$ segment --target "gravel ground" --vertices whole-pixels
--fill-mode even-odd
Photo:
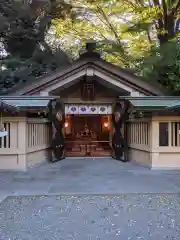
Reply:
[[[0,204],[0,240],[76,240],[114,240],[118,239],[127,240],[148,239],[156,240],[167,239],[171,240],[180,239],[180,195],[176,194],[122,194],[117,196],[61,196],[33,196],[9,197]]]

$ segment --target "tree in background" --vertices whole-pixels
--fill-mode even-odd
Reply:
[[[45,40],[53,17],[57,17],[64,19],[66,15],[71,14],[71,6],[66,3],[58,1],[39,0],[25,1],[18,0],[16,1],[10,0],[6,1],[0,0],[0,11],[1,29],[0,27],[1,44],[6,52],[5,56],[1,55],[1,91],[5,90],[20,82],[28,81],[34,77],[37,77],[50,72],[60,66],[69,63],[69,57],[60,49],[51,49]]]
[[[103,50],[104,58],[116,64],[123,66],[129,65],[130,59],[135,59],[146,55],[151,48],[153,42],[149,41],[149,37],[147,33],[147,29],[157,14],[154,9],[148,8],[151,19],[147,19],[143,21],[144,26],[144,30],[138,28],[139,32],[136,31],[135,26],[139,25],[139,21],[142,19],[142,7],[140,11],[140,6],[135,3],[133,4],[129,1],[119,0],[121,1],[112,1],[102,0],[96,1],[88,0],[84,1],[81,0],[77,1],[73,1],[72,7],[77,11],[77,18],[73,21],[67,18],[65,22],[59,19],[54,19],[53,23],[57,30],[57,34],[60,38],[67,39],[71,44],[75,39],[78,47],[79,42],[82,44],[91,38],[95,39],[98,43],[99,49]]]
[[[144,76],[145,80],[151,81],[151,79],[155,79],[169,90],[173,94],[180,94],[180,57],[179,34],[179,29],[180,17],[179,19],[180,1],[178,0],[170,0],[172,1],[164,0],[152,0],[148,2],[138,0],[137,2],[136,0],[137,8],[135,8],[139,10],[139,16],[137,13],[137,20],[134,25],[129,27],[128,31],[139,34],[146,30],[149,41],[151,43],[151,50],[147,56],[143,56],[135,61],[137,68],[139,74]],[[155,13],[150,16],[151,9]]]
[[[90,37],[98,41],[99,50],[103,51],[103,56],[106,60],[123,67],[129,68],[137,74],[144,76],[145,80],[150,81],[151,78],[156,78],[162,85],[167,87],[171,92],[178,93],[180,88],[179,85],[179,46],[178,42],[179,26],[179,14],[180,0],[151,0],[147,1],[143,0],[113,0],[115,1],[101,0],[97,1],[89,0],[84,1],[80,0],[73,2],[73,7],[78,13],[76,20],[66,19],[66,21],[62,21],[59,19],[54,19],[53,22],[57,31],[57,35],[64,39],[68,39],[67,45],[71,47],[76,39],[76,50],[78,51],[80,45],[87,41]]]
[[[179,22],[179,10],[180,0],[95,0],[72,0],[70,5],[62,0],[24,0],[22,5],[22,0],[9,0],[5,2],[0,0],[0,19],[2,24],[0,29],[2,40],[6,50],[9,55],[1,62],[7,70],[2,72],[1,79],[11,86],[16,81],[22,81],[48,73],[60,66],[65,62],[68,63],[69,58],[76,58],[83,44],[91,38],[98,42],[98,50],[103,53],[103,58],[122,67],[129,68],[138,75],[142,75],[148,81],[155,78],[172,92],[179,93],[179,46],[178,42]],[[55,29],[54,41],[48,32],[52,29],[52,25]],[[59,53],[53,45],[60,45]]]

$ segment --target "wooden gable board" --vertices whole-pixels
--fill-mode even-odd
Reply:
[[[66,83],[69,77],[74,76],[75,80],[84,70],[84,75],[88,68],[93,68],[96,74],[100,74],[108,76],[112,79],[112,84],[114,84],[113,80],[120,83],[118,84],[123,84],[127,86],[145,94],[146,95],[166,95],[166,93],[162,87],[158,83],[154,82],[150,84],[126,70],[109,63],[101,59],[88,58],[86,59],[79,59],[73,62],[71,66],[68,66],[64,69],[62,68],[56,71],[55,73],[36,79],[30,83],[22,84],[13,89],[9,91],[8,95],[31,95],[36,94],[40,91],[42,91],[47,88],[58,82],[62,82],[62,85]]]

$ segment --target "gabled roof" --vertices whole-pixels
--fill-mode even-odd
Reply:
[[[120,67],[114,65],[103,60],[97,55],[91,53],[91,55],[86,53],[86,55],[82,56],[77,60],[73,61],[70,66],[63,67],[57,70],[53,73],[34,80],[30,82],[18,84],[17,86],[8,91],[8,94],[13,95],[27,95],[36,94],[44,88],[58,82],[68,78],[68,77],[81,71],[89,68],[89,67],[107,75],[113,79],[115,79],[120,82],[135,89],[139,90],[147,95],[152,95],[156,96],[158,95],[162,96],[163,95],[167,95],[166,91],[156,82],[152,80],[150,84],[140,77],[138,77],[131,72],[127,70]]]

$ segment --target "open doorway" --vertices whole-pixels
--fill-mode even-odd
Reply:
[[[111,138],[112,134],[111,119],[110,115],[101,116],[103,115],[70,115],[66,117],[65,127],[64,132],[65,132],[66,154],[68,156],[89,156],[96,157],[107,156],[111,156]]]

